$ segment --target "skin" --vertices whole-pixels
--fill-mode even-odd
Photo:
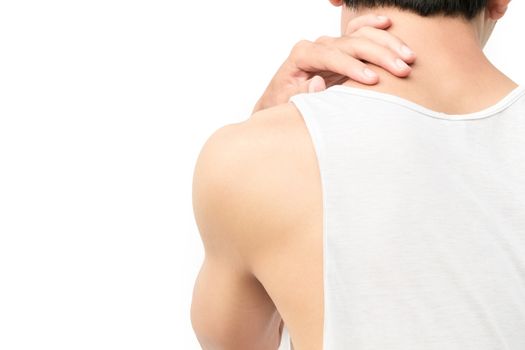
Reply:
[[[370,66],[380,77],[381,82],[373,87],[349,80],[341,84],[356,87],[394,94],[434,110],[451,114],[462,114],[483,109],[496,103],[518,85],[491,64],[484,54],[482,50],[494,28],[497,20],[504,15],[508,1],[492,1],[487,12],[470,21],[462,21],[451,17],[425,18],[395,9],[383,9],[386,15],[393,19],[395,24],[387,29],[390,33],[403,38],[406,43],[418,53],[418,60],[412,66],[412,73],[408,79],[394,79],[381,68]],[[343,6],[342,13],[342,22],[350,20],[357,13]],[[412,28],[424,28],[425,37],[420,37]],[[373,10],[364,9],[358,14],[365,14]],[[446,62],[446,65],[436,65],[435,62]],[[492,87],[487,92],[487,86]],[[454,98],[462,95],[461,99]]]
[[[227,125],[210,136],[198,157],[193,180],[193,204],[196,221],[204,244],[205,258],[194,288],[191,311],[192,325],[203,349],[278,349],[281,320],[285,322],[292,338],[295,350],[322,350],[323,323],[322,226],[323,213],[321,181],[315,151],[302,117],[292,103],[284,103],[257,112],[244,122]],[[395,24],[388,30],[404,39],[419,55],[408,79],[397,79],[378,66],[368,65],[380,76],[380,83],[372,86],[350,80],[344,84],[398,95],[435,110],[457,114],[474,112],[496,102],[518,85],[490,64],[483,54],[482,49],[496,21],[502,17],[508,5],[508,0],[491,0],[487,10],[470,22],[441,17],[427,18],[389,8],[382,9]],[[342,23],[365,13],[342,8]],[[450,99],[460,93],[464,99]],[[444,60],[447,64],[432,64]],[[337,6],[341,4],[336,1],[330,1]],[[425,38],[418,36],[423,31]]]
[[[304,40],[299,41],[293,48],[288,57],[271,80],[262,96],[257,102],[252,113],[287,102],[291,96],[299,93],[318,92],[336,84],[340,84],[350,78],[358,82],[373,85],[379,82],[380,78],[361,61],[366,61],[381,67],[395,76],[402,78],[409,76],[412,68],[408,65],[400,66],[395,63],[398,58],[409,64],[415,61],[416,55],[401,39],[384,30],[390,27],[392,23],[389,18],[384,16],[380,17],[374,14],[368,14],[354,18],[343,25],[341,31],[341,37],[322,36],[314,41]]]

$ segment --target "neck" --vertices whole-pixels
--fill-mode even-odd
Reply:
[[[403,40],[416,54],[416,61],[412,66],[412,72],[408,78],[399,79],[379,67],[368,65],[380,75],[380,83],[372,87],[349,81],[343,84],[397,94],[433,109],[441,110],[447,113],[470,112],[490,106],[518,86],[491,64],[484,54],[482,44],[483,39],[474,22],[450,17],[422,17],[412,13],[388,8],[382,8],[372,12],[387,15],[393,23],[388,31]],[[481,96],[486,103],[482,106],[479,101]]]

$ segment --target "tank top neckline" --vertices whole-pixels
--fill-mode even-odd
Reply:
[[[465,114],[449,114],[436,111],[409,100],[393,94],[343,85],[333,85],[324,91],[334,91],[352,94],[401,105],[428,116],[439,119],[453,121],[459,121],[483,119],[496,115],[513,104],[516,100],[525,94],[525,86],[519,85],[501,99],[495,104],[479,111]]]

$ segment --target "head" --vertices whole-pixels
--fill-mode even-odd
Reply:
[[[427,17],[444,16],[470,22],[478,35],[480,41],[483,47],[491,34],[497,21],[504,15],[511,0],[328,0],[335,6],[343,6],[342,17],[342,23],[346,23],[354,17],[358,16],[361,11],[373,9],[380,15],[381,9],[386,7],[395,8],[399,10],[411,12],[420,16]]]

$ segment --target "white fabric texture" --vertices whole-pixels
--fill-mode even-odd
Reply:
[[[292,346],[291,341],[288,330],[286,326],[284,326],[283,329],[283,333],[282,333],[280,346],[278,350],[294,350],[290,347]]]
[[[323,195],[323,237],[324,307],[323,350],[525,350],[525,88],[520,86],[492,107],[471,114],[455,115],[440,113],[394,95],[339,85],[317,93],[301,93],[290,98],[302,115],[314,146],[320,170]],[[290,350],[290,340],[285,326],[280,350]]]

